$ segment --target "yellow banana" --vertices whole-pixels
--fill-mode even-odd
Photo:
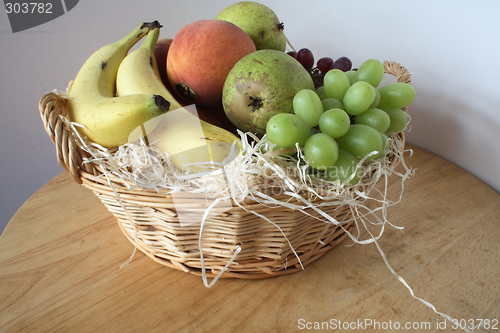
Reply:
[[[127,55],[120,64],[117,72],[116,81],[117,96],[122,96],[134,94],[155,94],[163,96],[166,100],[170,102],[170,110],[174,110],[183,107],[164,85],[161,80],[154,52],[157,41],[158,42],[160,27],[151,29],[141,46]]]
[[[101,48],[92,54],[82,66],[68,90],[68,114],[69,120],[85,126],[81,130],[90,140],[105,147],[115,147],[128,142],[128,138],[133,129],[145,122],[167,111],[170,105],[162,96],[151,94],[137,94],[115,97],[117,71],[121,62],[126,56],[130,49],[152,29],[159,27],[159,23],[155,21],[142,24],[122,39]]]
[[[137,138],[143,134],[151,145],[155,146],[161,151],[167,153],[170,160],[174,166],[184,171],[191,172],[199,172],[205,170],[213,170],[222,167],[231,160],[226,158],[230,155],[233,144],[234,154],[230,156],[235,157],[241,146],[240,139],[232,133],[224,129],[201,120],[188,111],[189,108],[196,108],[192,105],[185,108],[181,108],[172,110],[161,116],[146,122],[143,127],[137,128],[132,135]]]
[[[149,143],[155,145],[159,150],[168,154],[169,158],[176,167],[182,170],[193,172],[202,170],[201,163],[203,167],[216,168],[220,167],[230,152],[234,142],[236,142],[235,148],[241,147],[239,137],[225,129],[201,120],[193,114],[196,109],[194,105],[186,108],[193,108],[193,113],[189,111],[181,105],[164,85],[159,75],[154,54],[155,45],[159,37],[159,29],[152,29],[141,46],[128,54],[120,64],[117,75],[117,96],[123,96],[133,94],[154,94],[163,96],[170,104],[170,111],[161,116],[149,121],[134,131],[129,139],[130,143],[141,137],[145,137]]]

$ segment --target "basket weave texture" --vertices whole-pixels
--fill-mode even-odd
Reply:
[[[234,256],[235,260],[229,264],[222,277],[231,278],[257,279],[288,274],[301,270],[344,240],[353,227],[352,214],[348,205],[326,205],[322,211],[339,221],[339,225],[324,222],[313,217],[319,217],[315,211],[300,212],[282,207],[274,207],[246,200],[243,206],[228,202],[219,212],[216,207],[206,219],[200,235],[200,217],[207,206],[206,196],[189,193],[174,196],[151,189],[137,188],[130,189],[124,182],[111,174],[102,178],[103,172],[98,165],[83,161],[90,156],[81,146],[66,117],[66,99],[59,94],[50,92],[40,98],[39,110],[46,131],[55,145],[58,163],[67,170],[74,180],[93,192],[116,218],[119,226],[128,239],[141,251],[160,264],[189,273],[214,277],[221,272]],[[408,71],[398,63],[385,61],[384,66],[387,73],[395,76],[398,82],[411,83]],[[181,223],[180,216],[184,219],[191,214],[193,218],[192,223]],[[273,197],[278,200],[286,200],[293,203],[289,197],[281,194]],[[267,216],[274,224],[264,220],[259,215]],[[239,246],[240,252],[235,257],[235,251]]]

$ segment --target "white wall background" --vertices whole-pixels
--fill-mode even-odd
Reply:
[[[411,130],[407,136],[408,141],[450,160],[477,176],[496,190],[500,191],[500,54],[500,1],[496,0],[381,0],[377,1],[369,0],[260,0],[275,11],[285,24],[285,32],[295,48],[308,47],[319,57],[324,56],[349,56],[356,67],[367,58],[398,61],[410,70],[417,97],[409,109],[412,116]],[[237,0],[140,0],[82,0],[68,13],[46,24],[18,33],[12,34],[6,12],[0,13],[0,113],[0,232],[17,210],[40,187],[63,170],[56,162],[55,149],[43,128],[38,111],[38,100],[44,93],[56,88],[64,89],[88,56],[98,48],[122,37],[143,21],[159,20],[163,24],[162,37],[173,37],[180,28],[194,20],[212,18],[222,9]]]

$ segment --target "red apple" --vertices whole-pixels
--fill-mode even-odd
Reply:
[[[210,106],[221,103],[223,86],[228,73],[237,62],[246,55],[257,50],[251,38],[240,28],[232,23],[226,21],[212,19],[214,20],[201,20],[190,23],[181,29],[174,38],[168,51],[167,64],[167,73],[170,84],[186,101],[202,106]]]

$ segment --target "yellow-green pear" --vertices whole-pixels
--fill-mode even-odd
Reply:
[[[249,131],[258,135],[263,135],[266,130],[267,123],[272,116],[279,113],[293,113],[293,98],[298,91],[304,89],[314,90],[314,83],[308,71],[295,59],[286,53],[274,50],[266,49],[256,51],[247,55],[238,61],[231,70],[225,81],[222,98],[224,110],[228,118],[236,127],[245,132]]]
[[[239,27],[248,34],[255,44],[257,50],[264,49],[272,49],[284,52],[286,48],[286,38],[284,32],[284,24],[280,22],[276,14],[268,7],[260,3],[252,1],[243,1],[231,5],[222,10],[216,17],[216,19],[228,21]]]

